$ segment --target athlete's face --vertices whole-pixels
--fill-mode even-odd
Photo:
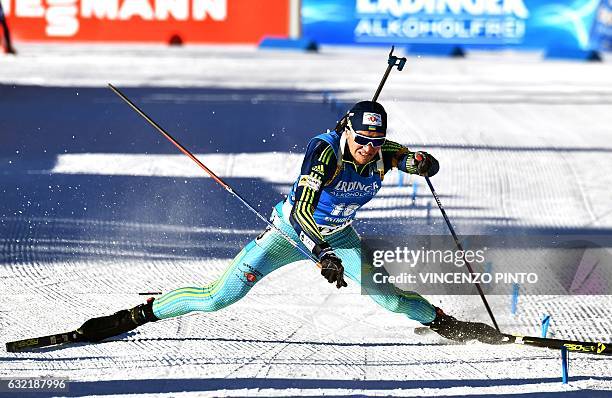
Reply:
[[[355,135],[351,132],[347,130],[347,141],[349,148],[351,154],[357,163],[362,165],[367,163],[371,161],[381,148],[379,147],[374,147],[370,144],[366,145],[362,145],[358,144],[355,140]],[[374,137],[383,137],[384,133],[365,131],[357,131],[356,133],[363,136]]]

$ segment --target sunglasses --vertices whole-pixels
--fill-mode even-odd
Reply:
[[[353,135],[354,141],[358,144],[363,146],[370,145],[375,148],[383,147],[381,146],[386,142],[386,137],[371,137],[359,134],[355,132],[349,120],[347,126],[349,130]]]

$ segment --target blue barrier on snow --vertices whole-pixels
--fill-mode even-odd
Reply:
[[[602,61],[600,54],[594,50],[586,50],[574,47],[551,47],[546,50],[544,58],[547,59],[568,60],[587,61]]]
[[[454,44],[434,43],[430,44],[418,43],[414,43],[416,44],[411,44],[406,47],[406,53],[410,55],[416,55],[448,57],[453,57],[460,58],[465,56],[465,51],[462,46]]]
[[[312,40],[305,38],[292,39],[290,38],[285,38],[265,37],[259,44],[259,48],[264,49],[298,50],[299,51],[318,51],[318,46],[316,42]]]

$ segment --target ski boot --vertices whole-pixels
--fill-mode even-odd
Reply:
[[[444,313],[442,309],[435,307],[436,313],[436,317],[432,322],[423,324],[443,337],[461,343],[472,340],[476,340],[483,343],[490,344],[503,344],[504,335],[494,328],[486,324],[477,322],[470,322],[460,321],[453,317]]]
[[[97,342],[107,338],[128,332],[146,323],[160,320],[154,315],[152,307],[154,299],[150,298],[145,304],[141,304],[129,310],[122,310],[112,315],[103,317],[93,318],[85,322],[77,331],[80,341]]]

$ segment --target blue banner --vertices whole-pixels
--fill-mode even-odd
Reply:
[[[544,48],[552,46],[573,47],[585,49],[604,41],[610,43],[610,0],[578,0],[567,2],[557,0],[302,0],[302,24],[304,36],[323,44],[395,44],[428,43],[458,44],[469,47],[497,47]],[[595,24],[595,14],[602,15]]]
[[[596,12],[592,33],[592,39],[593,45],[602,50],[612,51],[612,0],[602,0],[600,5]]]

